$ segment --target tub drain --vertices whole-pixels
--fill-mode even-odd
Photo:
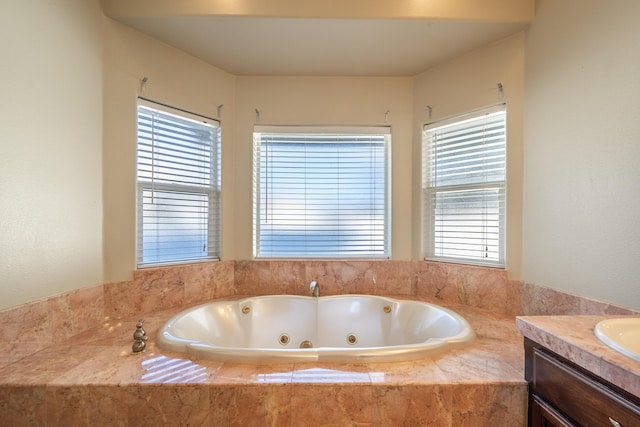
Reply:
[[[355,345],[357,342],[357,338],[355,334],[348,334],[346,338],[347,343],[350,345]]]
[[[311,341],[307,340],[301,342],[299,348],[313,348],[313,345]]]

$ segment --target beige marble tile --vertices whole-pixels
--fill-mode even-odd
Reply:
[[[518,314],[520,307],[520,282],[509,280],[505,270],[494,268],[479,267],[426,261],[412,261],[414,287],[417,296],[435,299],[444,303],[462,304],[475,307],[487,309],[497,313],[513,315]]]
[[[148,384],[202,384],[210,382],[213,377],[215,377],[219,369],[217,365],[207,365],[184,358],[179,358],[169,357],[162,355],[156,355],[155,357],[147,358],[141,362],[143,372],[140,377],[140,382]]]
[[[458,298],[460,303],[471,306],[486,309],[500,313],[516,314],[514,307],[518,305],[516,301],[518,288],[509,281],[505,270],[489,268],[485,268],[465,266],[459,266],[457,270]]]
[[[9,366],[0,369],[0,376],[2,384],[9,385],[22,385],[43,386],[51,383],[57,378],[64,375],[71,369],[79,365],[92,358],[95,352],[95,348],[79,348],[72,346],[57,346],[48,348]],[[91,369],[95,370],[97,368],[93,365]],[[85,384],[81,380],[80,384]]]
[[[214,287],[214,298],[218,298],[230,295],[235,295],[240,294],[236,286],[235,279],[235,261],[220,261],[212,265],[212,279]]]
[[[376,383],[392,385],[440,384],[448,383],[449,379],[447,377],[437,365],[434,358],[428,357],[423,359],[403,362],[378,363],[372,362],[368,363],[369,373],[372,383]]]
[[[207,262],[168,267],[142,269],[134,272],[134,280],[104,284],[105,302],[105,317],[111,319],[120,319],[131,315],[153,313],[159,310],[191,304],[196,304],[224,296],[238,294],[234,279],[235,261],[221,261],[219,262]]]
[[[123,409],[127,415],[128,426],[166,426],[191,425],[195,426],[208,425],[210,418],[209,410],[210,400],[210,391],[208,387],[189,385],[161,385],[152,384],[138,387],[127,387],[125,398],[126,405]]]
[[[308,283],[314,279],[320,286],[321,295],[334,295],[344,293],[354,293],[352,292],[347,292],[342,282],[340,262],[320,261],[310,261],[306,263],[305,275],[306,273],[306,278],[305,282]]]
[[[413,263],[410,261],[379,260],[371,263],[371,293],[382,295],[403,295],[407,297],[415,295],[415,291],[413,281],[412,267]]]
[[[364,363],[299,363],[294,366],[292,378],[292,383],[319,384],[335,384],[358,383],[367,384],[371,383],[368,364]]]
[[[520,297],[521,305],[519,314],[528,316],[555,315],[640,315],[640,311],[618,305],[592,299],[585,297],[574,295],[547,287],[525,283],[520,284]]]
[[[292,400],[296,392],[287,386],[279,385],[249,385],[211,389],[210,410],[214,415],[214,422],[208,425],[251,427],[271,426],[276,427],[292,427],[300,425],[292,423]]]
[[[290,398],[290,421],[292,426],[316,426],[320,425],[329,426],[368,426],[373,425],[373,391],[371,387],[359,384],[347,385],[318,384],[312,387],[294,384],[288,387],[291,391]]]
[[[84,331],[93,329],[103,320],[104,306],[104,295],[103,286],[100,285],[72,291],[51,299],[49,306],[49,321],[52,327],[52,342],[59,342]]]
[[[266,365],[243,364],[225,363],[216,371],[216,375],[208,382],[212,384],[268,384],[291,383],[293,374],[294,367],[294,363],[289,363]]]
[[[451,420],[453,397],[453,389],[450,385],[427,384],[423,385],[390,386],[378,387],[373,389],[373,426],[428,426],[441,427],[452,426]]]
[[[580,313],[585,315],[589,314],[594,315],[640,315],[640,310],[635,310],[615,304],[608,303],[584,297],[580,297]]]
[[[458,303],[457,278],[456,266],[451,264],[430,262],[426,261],[414,261],[412,264],[414,285],[415,291],[417,296],[431,298],[441,302],[452,303]]]
[[[172,295],[169,295],[167,299],[168,306],[195,304],[212,299],[214,294],[214,286],[212,282],[213,273],[212,262],[199,262],[175,267],[175,275],[173,280],[182,284],[182,300],[172,300]]]
[[[270,261],[235,261],[234,266],[235,289],[242,295],[260,295],[272,293],[268,286],[272,281]]]
[[[103,285],[98,285],[76,290],[48,298],[44,300],[36,301],[0,311],[0,367],[7,365],[36,352],[54,343],[59,342],[84,331],[92,329],[102,321],[104,308]]]
[[[95,347],[87,349],[91,351],[91,355],[86,359],[81,362],[71,366],[63,373],[50,382],[49,384],[65,386],[97,384],[104,385],[121,385],[126,384],[141,383],[141,376],[143,371],[140,363],[143,359],[144,355],[130,355],[130,349],[119,347]]]
[[[354,294],[384,294],[384,287],[377,282],[375,267],[379,262],[369,261],[311,261],[306,264],[306,283],[314,279],[321,285],[321,295]]]
[[[306,268],[304,262],[296,261],[273,261],[269,263],[271,282],[265,285],[271,294],[282,294],[305,295],[309,295],[309,282],[306,281]],[[263,288],[263,293],[265,292]]]
[[[221,386],[208,386],[209,398],[208,405],[204,406],[207,408],[208,414],[206,421],[201,424],[207,426],[231,426],[234,417],[233,412],[238,410],[238,408],[242,405],[238,403],[237,394],[237,387],[223,385]]]
[[[53,325],[50,319],[50,301],[37,301],[0,312],[0,355],[0,367],[9,365],[52,344],[53,340]]]
[[[45,387],[23,386],[14,386],[0,385],[0,425],[9,427],[18,426],[46,426],[47,418],[47,407]]]
[[[560,292],[550,288],[529,284],[521,284],[521,308],[520,313],[527,315],[577,315],[581,314],[580,305],[580,298],[566,293]]]
[[[335,271],[337,280],[343,290],[341,293],[361,294],[374,294],[378,287],[374,283],[374,277],[372,269],[374,261],[331,261],[331,269]]]
[[[514,427],[527,425],[526,415],[527,405],[527,394],[528,390],[526,384],[515,384],[510,386],[490,384],[477,384],[475,385],[455,386],[452,395],[452,426],[460,427],[483,426],[507,426]]]
[[[134,281],[122,281],[120,282],[111,282],[103,284],[104,290],[104,302],[105,300],[104,315],[105,319],[121,319],[139,313],[140,302],[142,298],[140,289],[134,285]]]
[[[140,313],[151,313],[156,310],[160,310],[184,304],[185,283],[184,268],[157,268],[159,269],[141,270],[135,276],[134,285],[140,289],[140,296],[141,300],[137,301]]]
[[[506,383],[510,382],[523,383],[523,374],[522,368],[519,369],[494,356],[496,352],[500,352],[500,349],[492,349],[475,345],[465,349],[448,352],[435,359],[435,363],[451,383],[470,383],[485,382],[489,383],[493,382]]]
[[[96,425],[121,426],[128,426],[127,408],[123,406],[124,396],[121,388],[100,386],[96,387],[62,386],[49,386],[46,391],[47,401],[46,420],[48,426],[92,426]]]

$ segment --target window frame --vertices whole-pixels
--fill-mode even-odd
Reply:
[[[422,243],[424,260],[440,261],[501,268],[506,268],[507,192],[507,153],[508,149],[507,132],[507,103],[500,103],[425,124],[422,131],[422,193],[423,201],[422,218],[423,234]],[[503,166],[501,172],[504,177],[500,180],[491,180],[484,182],[470,182],[451,185],[440,185],[434,184],[434,172],[430,162],[433,156],[430,143],[434,139],[427,136],[428,132],[458,125],[471,120],[478,120],[492,115],[502,115],[502,131],[504,148],[501,154],[503,159]],[[485,259],[481,256],[467,256],[439,255],[443,250],[436,250],[436,220],[438,207],[436,200],[437,195],[448,193],[452,195],[455,191],[480,194],[484,190],[486,194],[490,190],[497,193],[494,199],[494,204],[498,212],[497,239],[497,257],[490,259]],[[490,220],[485,219],[485,228],[489,228],[486,223]],[[492,200],[489,196],[485,199],[478,197],[483,200]],[[487,252],[485,247],[485,258]]]
[[[348,259],[390,259],[391,255],[391,126],[310,126],[288,125],[254,125],[253,164],[253,258],[258,259]],[[260,170],[261,160],[260,139],[259,135],[269,135],[311,136],[320,138],[347,135],[353,135],[384,136],[383,152],[384,156],[380,163],[384,166],[383,210],[382,221],[382,251],[377,253],[356,253],[350,254],[342,249],[332,253],[325,252],[303,253],[299,251],[288,253],[262,250],[265,246],[260,239],[262,226],[261,221],[261,202],[260,198],[261,180]]]
[[[221,121],[215,119],[142,97],[138,97],[136,112],[136,225],[136,263],[138,268],[142,268],[216,260],[220,260],[221,241]],[[207,212],[197,220],[206,232],[198,241],[206,247],[201,255],[177,255],[166,257],[145,255],[145,212],[149,213],[148,205],[145,201],[146,192],[153,192],[155,197],[162,199],[162,192],[165,197],[169,194],[175,195],[182,208],[192,208],[193,199],[207,199],[204,205],[200,204],[202,210]],[[157,150],[163,136],[158,137],[158,144],[152,139],[142,137],[141,110],[145,110],[147,115],[155,113],[162,115],[166,119],[175,118],[177,123],[194,123],[191,131],[196,132],[198,127],[211,129],[211,139],[206,139],[208,148],[198,149],[192,146],[189,150],[199,154],[194,154],[186,161],[172,160],[171,167],[182,164],[185,168],[172,170],[194,176],[190,178],[184,176],[170,181],[166,176],[162,178],[160,154],[157,160],[151,159],[144,160],[142,145],[152,146],[151,151]],[[156,212],[172,215],[170,219],[181,218],[180,224],[184,226],[189,220],[189,214],[172,214],[169,202]],[[165,136],[164,144],[168,151],[176,149],[178,142],[168,142],[169,136]],[[206,176],[201,183],[196,183],[195,175]],[[200,161],[205,167],[192,165]],[[156,164],[157,171],[149,164]],[[208,158],[209,162],[202,162],[203,158]],[[176,249],[175,243],[169,247]],[[176,235],[185,237],[186,233]],[[156,244],[161,245],[164,240]]]

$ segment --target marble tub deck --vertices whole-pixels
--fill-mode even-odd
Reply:
[[[138,317],[114,321],[107,319],[102,327],[76,336],[63,343],[52,346],[0,369],[0,425],[14,426],[23,425],[128,425],[303,426],[321,425],[330,426],[526,426],[527,388],[523,372],[523,337],[516,331],[514,316],[497,314],[469,306],[448,304],[424,299],[451,308],[466,317],[479,338],[469,346],[415,361],[379,363],[368,361],[349,363],[292,363],[261,365],[237,364],[199,359],[158,349],[155,345],[155,334],[165,321],[186,307],[164,310],[145,317],[145,329],[150,337],[147,350],[144,354],[131,354],[132,336]]]

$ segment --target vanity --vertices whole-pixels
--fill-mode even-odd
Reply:
[[[623,427],[640,426],[640,362],[622,354],[602,343],[594,334],[594,327],[607,316],[523,316],[516,319],[518,331],[524,335],[525,359],[525,378],[529,384],[529,426],[588,426]]]

